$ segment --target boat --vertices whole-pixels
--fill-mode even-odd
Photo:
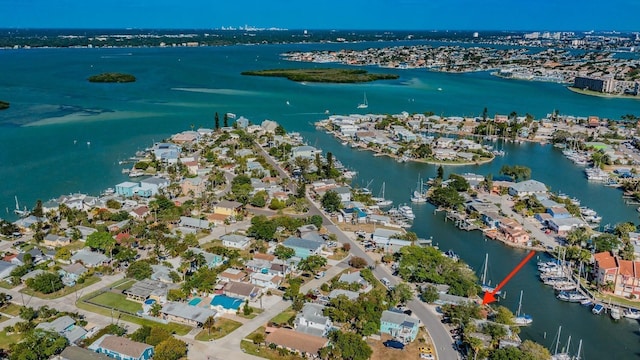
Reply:
[[[483,272],[481,280],[482,284],[481,285],[482,291],[486,293],[494,293],[494,295],[500,295],[503,293],[500,291],[495,292],[495,288],[491,286],[490,281],[487,281],[488,259],[488,253],[486,253],[485,256],[485,261],[483,267]]]
[[[229,112],[227,113],[226,114],[229,119],[236,119],[236,114]]]
[[[412,203],[425,203],[427,202],[427,198],[424,192],[423,187],[423,183],[419,175],[416,189],[411,193],[410,199]]]
[[[392,205],[394,201],[385,199],[385,183],[384,181],[381,188],[381,192],[379,197],[372,197],[372,200],[375,201],[377,206],[381,208],[388,207]]]
[[[342,140],[341,145],[346,146],[348,143],[348,141],[343,141]]]
[[[459,255],[457,255],[454,251],[450,249],[443,253],[445,256],[455,261],[459,261]]]
[[[21,217],[25,217],[29,215],[29,212],[25,206],[23,210],[20,209],[17,196],[15,196],[15,202],[16,206],[14,212],[17,215]]]
[[[595,304],[593,308],[592,309],[592,313],[596,315],[600,315],[604,310],[605,309],[604,305],[600,304]]]
[[[561,350],[562,352],[559,353],[558,350],[560,339],[561,331],[561,327],[560,325],[558,332],[554,353],[551,357],[552,360],[572,360],[572,359],[568,352],[569,346],[570,346],[571,336],[569,336],[568,341],[566,347]]]
[[[589,306],[593,305],[593,303],[590,299],[586,299],[582,301],[579,303],[583,306]]]
[[[623,312],[622,316],[623,316],[626,318],[637,320],[640,319],[640,310],[634,309],[627,309]]]
[[[621,312],[619,308],[617,307],[612,307],[610,310],[610,315],[612,319],[616,320],[620,320],[621,316]]]
[[[363,103],[358,104],[357,108],[360,109],[364,109],[368,108],[368,103],[366,95],[366,93],[364,93],[364,98]]]
[[[403,205],[398,208],[400,215],[410,220],[411,220],[415,219],[415,215],[411,207],[406,205]]]
[[[553,285],[554,290],[559,291],[569,291],[574,290],[578,287],[577,286],[575,283],[566,281],[567,282],[560,282]]]
[[[587,299],[587,297],[577,291],[561,291],[557,296],[558,299],[562,301],[573,302],[580,302],[586,299]]]
[[[531,316],[523,313],[521,315],[521,309],[523,292],[521,289],[520,295],[517,312],[516,311],[516,316],[514,321],[516,325],[527,325],[531,324],[533,320]]]

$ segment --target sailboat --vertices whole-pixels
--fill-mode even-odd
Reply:
[[[527,325],[531,324],[533,320],[531,316],[523,313],[521,315],[521,309],[523,292],[521,289],[520,296],[517,312],[516,311],[515,324],[518,325]]]
[[[482,291],[486,293],[493,293],[495,289],[496,288],[491,286],[490,281],[487,281],[488,259],[488,252],[485,257],[485,261],[483,267],[483,272],[481,280],[482,283],[481,286]],[[494,295],[501,295],[502,293],[501,291],[497,291]]]
[[[368,108],[368,103],[366,95],[366,93],[364,93],[364,99],[363,103],[358,104],[357,108],[360,109],[364,109]]]
[[[26,205],[23,211],[20,209],[17,196],[15,196],[15,201],[16,207],[14,211],[14,213],[18,215],[18,216],[25,217],[29,215],[29,213],[26,208]]]
[[[422,181],[419,176],[418,178],[417,187],[412,193],[410,199],[412,203],[426,203],[427,199],[423,191],[423,185]]]
[[[560,342],[561,327],[560,325],[558,332],[558,336],[556,342],[554,354],[551,357],[552,360],[570,360],[572,359],[568,352],[569,352],[569,348],[571,340],[571,336],[568,337],[568,340],[566,348],[562,349],[562,353],[558,353],[559,342]]]
[[[392,205],[394,201],[385,199],[385,182],[383,182],[380,195],[379,197],[372,197],[372,200],[375,201],[377,206],[381,208],[387,207]]]

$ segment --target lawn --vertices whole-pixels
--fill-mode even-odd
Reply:
[[[20,312],[21,306],[11,303],[0,310],[1,313],[7,314],[13,316],[19,316]]]
[[[13,285],[6,281],[0,281],[0,288],[9,289],[11,289],[17,286],[17,284]]]
[[[293,354],[283,355],[277,350],[270,349],[269,347],[262,345],[257,345],[250,341],[244,339],[241,342],[240,346],[243,352],[252,355],[272,360],[299,360],[304,358]],[[264,335],[265,329],[264,327],[260,327],[247,337],[252,340],[254,335],[260,333]]]
[[[82,298],[75,304],[78,308],[96,313],[108,317],[117,316],[122,320],[140,325],[144,325],[152,327],[159,327],[165,329],[170,332],[179,335],[185,335],[193,328],[187,325],[170,322],[169,324],[163,324],[152,320],[144,319],[140,317],[111,311],[111,310],[87,303],[84,301],[96,295],[93,293]],[[113,295],[119,295],[118,293]],[[136,303],[137,305],[142,306]]]
[[[286,309],[286,310],[272,318],[270,321],[271,322],[277,325],[280,325],[287,324],[290,319],[296,316],[296,311],[291,309],[291,308]]]
[[[243,318],[249,319],[253,319],[264,311],[265,310],[253,307],[249,307],[253,310],[250,315],[244,315],[242,308],[240,310],[237,315]]]
[[[91,276],[86,279],[82,284],[77,283],[77,284],[71,287],[66,286],[59,291],[48,294],[41,293],[26,287],[19,291],[28,295],[37,297],[43,299],[54,299],[68,295],[74,292],[91,285],[97,283],[101,279],[95,276]]]
[[[128,312],[135,313],[143,308],[141,304],[127,299],[125,295],[109,292],[105,292],[97,296],[86,300],[93,303],[101,305],[107,307]]]
[[[211,335],[209,335],[209,329],[204,329],[196,335],[195,339],[199,341],[209,341],[212,339],[218,339],[223,337],[229,334],[238,328],[242,325],[242,323],[232,320],[224,318],[217,318],[214,326],[211,330]]]
[[[22,334],[14,333],[8,334],[4,331],[0,331],[0,349],[9,349],[10,345],[14,344],[18,342],[22,339]]]
[[[132,287],[136,282],[135,280],[127,278],[125,278],[115,282],[110,286],[111,288],[123,291],[128,289]]]

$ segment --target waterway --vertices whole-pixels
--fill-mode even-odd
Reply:
[[[426,112],[448,115],[479,115],[486,105],[490,114],[517,112],[542,116],[558,108],[561,113],[582,116],[593,115],[616,118],[627,113],[640,114],[640,103],[632,100],[596,98],[572,93],[558,84],[503,80],[484,73],[448,74],[417,70],[369,69],[400,74],[399,80],[362,84],[300,84],[277,78],[242,77],[240,71],[284,67],[320,67],[328,65],[292,63],[281,60],[279,54],[285,51],[323,49],[382,47],[396,44],[383,43],[317,44],[150,49],[64,49],[6,50],[0,52],[0,99],[11,102],[11,109],[0,112],[0,217],[13,219],[14,195],[25,205],[32,206],[36,200],[76,191],[96,193],[125,179],[118,162],[175,132],[195,127],[213,127],[213,113],[233,112],[258,123],[265,119],[277,120],[291,131],[299,131],[314,145],[333,153],[347,166],[360,172],[355,182],[361,185],[374,180],[371,186],[376,192],[386,181],[386,195],[398,203],[407,202],[419,175],[424,178],[436,176],[436,165],[403,163],[344,147],[328,135],[313,128],[312,123],[323,118],[325,110],[338,114],[364,112],[356,107],[366,91],[370,113]],[[515,310],[519,291],[524,290],[523,309],[534,317],[534,325],[523,330],[523,336],[551,347],[558,326],[563,325],[563,343],[568,335],[584,341],[585,358],[637,358],[640,354],[638,323],[624,320],[614,324],[607,316],[594,316],[586,308],[557,301],[552,290],[537,280],[535,267],[532,261],[506,287],[507,299],[502,303]],[[635,208],[624,205],[618,190],[588,183],[580,168],[573,165],[554,147],[534,144],[498,144],[507,154],[484,166],[448,167],[445,172],[497,173],[502,164],[523,164],[532,168],[533,178],[545,182],[553,189],[579,198],[603,216],[603,224],[638,220]],[[417,216],[413,229],[422,237],[432,237],[442,250],[453,249],[476,270],[481,268],[485,253],[489,253],[491,279],[497,283],[526,253],[482,238],[479,233],[458,231],[451,223],[444,223],[442,214],[434,215],[432,206],[413,206]],[[133,73],[139,80],[132,84],[90,84],[85,80],[89,76],[106,70]]]

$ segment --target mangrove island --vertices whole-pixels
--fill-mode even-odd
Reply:
[[[369,73],[365,70],[355,69],[317,68],[318,69],[277,69],[253,71],[247,71],[240,73],[243,75],[259,76],[278,77],[285,77],[290,80],[298,82],[314,82],[337,83],[352,83],[369,82],[379,80],[387,80],[400,78],[398,75],[390,74]]]
[[[129,74],[119,73],[101,73],[103,74],[94,75],[88,78],[88,82],[107,83],[122,83],[135,82],[136,80],[135,76]]]

